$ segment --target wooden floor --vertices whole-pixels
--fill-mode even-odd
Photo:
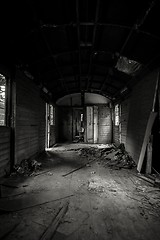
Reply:
[[[49,150],[41,159],[44,173],[42,174],[25,178],[18,182],[25,193],[11,198],[11,200],[17,199],[18,203],[23,202],[23,205],[15,206],[21,210],[7,213],[2,211],[0,216],[1,228],[1,234],[11,228],[10,234],[4,239],[13,240],[18,239],[35,240],[40,239],[43,233],[52,220],[58,206],[68,201],[69,205],[68,209],[55,234],[53,239],[80,240],[149,240],[153,239],[156,240],[160,239],[160,189],[154,187],[150,184],[138,178],[135,169],[131,170],[126,169],[116,170],[107,167],[98,159],[89,164],[85,167],[78,170],[64,177],[63,175],[91,160],[88,156],[84,157],[80,156],[78,151],[75,146],[84,147],[84,145],[64,145]],[[36,206],[27,205],[30,197],[30,202],[34,202]],[[7,208],[8,197],[5,202]]]

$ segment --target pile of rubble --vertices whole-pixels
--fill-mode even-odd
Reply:
[[[98,148],[92,147],[88,147],[90,148],[82,148],[78,150],[78,154],[81,156],[85,157],[92,158],[100,157],[101,156],[101,152]]]
[[[33,160],[29,159],[25,159],[23,160],[22,160],[20,164],[16,164],[13,168],[13,171],[11,175],[14,176],[12,175],[25,176],[31,176],[35,171],[36,173],[36,171],[41,169],[41,165],[43,165],[34,159]]]
[[[93,147],[87,148],[83,148],[78,150],[79,155],[84,156],[82,157],[87,157],[90,159],[94,159],[94,158],[98,160],[99,164],[102,164],[107,167],[108,166],[115,169],[127,168],[128,169],[134,168],[136,165],[132,158],[125,149],[125,148],[124,144],[120,144],[118,147],[114,146],[114,145],[110,147],[106,148],[97,148]]]
[[[120,144],[119,146],[115,148],[113,152],[112,152],[107,155],[108,163],[107,165],[112,168],[117,169],[125,168],[130,169],[134,168],[135,166],[136,168],[136,165],[132,158],[125,149],[125,148],[124,144]]]

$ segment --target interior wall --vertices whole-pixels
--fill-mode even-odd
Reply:
[[[130,154],[135,161],[137,164],[138,162],[140,153],[143,142],[144,137],[146,128],[150,113],[152,110],[154,94],[155,94],[155,88],[158,75],[158,70],[157,70],[144,77],[134,88],[131,95],[130,102],[130,112],[129,114],[128,125],[126,143],[126,149]]]
[[[73,115],[72,110],[72,108],[70,107],[59,107],[58,110],[58,140],[61,142],[68,141],[72,141],[72,113]]]
[[[113,122],[113,129],[114,133],[113,131],[114,140],[113,140],[116,145],[119,145],[120,143],[120,137],[119,126],[115,126],[114,124],[114,120]]]
[[[42,152],[45,148],[45,115],[46,113],[45,102],[40,96],[40,89],[35,85],[33,81],[28,78],[21,72],[17,70],[16,75],[16,106],[15,139],[15,163],[19,163],[21,160],[29,158],[40,152]]]
[[[113,115],[112,113],[113,119],[113,142],[117,145],[121,144],[120,143],[120,126],[119,125],[115,125],[115,105],[113,109],[112,108],[113,112]]]

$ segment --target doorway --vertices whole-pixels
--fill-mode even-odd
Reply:
[[[98,141],[98,106],[87,106],[86,109],[86,126],[87,130],[86,135],[86,141],[89,143],[97,143]]]
[[[84,142],[84,113],[83,108],[73,108],[73,121],[72,125],[73,131],[72,130],[73,137],[73,141],[82,142]]]
[[[86,109],[86,142],[91,143],[101,143],[105,144],[107,143],[111,143],[112,139],[112,125],[111,114],[111,110],[108,106],[104,105],[100,105],[98,106],[87,106]]]
[[[55,107],[53,105],[46,103],[46,135],[45,148],[49,148],[52,147],[55,142]]]

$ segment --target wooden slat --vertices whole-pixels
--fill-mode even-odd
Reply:
[[[17,79],[17,100],[16,123],[16,161],[19,162],[25,158],[29,158],[36,154],[39,151],[43,151],[45,147],[45,103],[40,97],[40,91],[32,81],[31,81],[22,74],[18,72]]]

